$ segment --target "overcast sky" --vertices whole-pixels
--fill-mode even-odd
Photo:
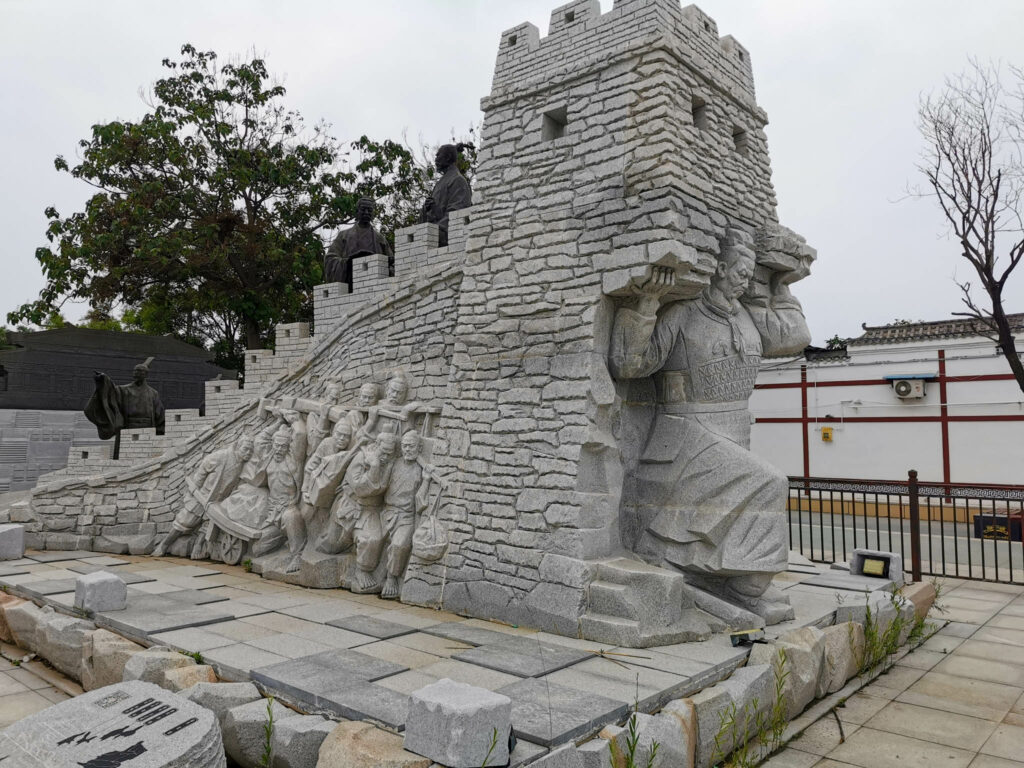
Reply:
[[[140,117],[145,108],[138,92],[162,75],[160,60],[177,57],[183,41],[225,56],[256,48],[288,89],[287,102],[311,121],[326,119],[337,138],[422,136],[428,143],[442,140],[481,119],[479,101],[489,90],[500,32],[529,19],[546,35],[548,19],[558,0],[215,0],[152,3],[133,0],[0,0],[0,96],[3,102],[0,208],[3,278],[0,284],[1,314],[36,296],[44,282],[33,250],[45,242],[45,207],[54,204],[64,215],[81,208],[91,189],[52,167],[55,154],[75,158],[76,145],[94,123]],[[817,344],[834,334],[857,336],[862,321],[875,326],[898,318],[940,320],[959,308],[959,292],[952,278],[967,275],[933,202],[904,199],[906,187],[920,181],[914,166],[922,146],[914,124],[920,94],[941,87],[944,75],[964,68],[969,55],[1023,65],[1024,1],[1008,0],[702,0],[700,7],[717,21],[720,34],[735,36],[751,53],[759,104],[769,113],[768,135],[781,222],[804,235],[820,254],[811,277],[796,286]],[[1007,297],[1009,311],[1024,311],[1024,271]],[[69,320],[82,316],[84,307],[68,307]]]

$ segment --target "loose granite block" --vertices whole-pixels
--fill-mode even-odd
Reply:
[[[629,704],[592,693],[587,693],[558,684],[530,678],[499,689],[498,693],[508,696],[512,701],[512,726],[516,736],[549,747],[589,734],[605,723],[620,719],[630,708]]]
[[[410,697],[404,745],[406,750],[423,755],[452,768],[477,768],[489,758],[497,765],[503,765],[509,761],[508,738],[511,726],[511,700],[506,696],[445,678],[414,692]],[[492,749],[491,740],[495,733],[496,737]]]
[[[275,725],[272,737],[273,768],[312,768],[317,765],[319,750],[326,736],[337,727],[337,723],[319,716],[301,716],[288,718]]]
[[[119,577],[111,573],[103,572],[80,575],[76,580],[74,607],[90,614],[107,611],[119,611],[125,609],[127,605],[127,586]]]
[[[538,677],[572,665],[593,657],[590,653],[560,646],[556,646],[522,637],[508,636],[499,643],[491,643],[453,654],[453,658],[469,663],[522,677]]]
[[[327,625],[367,635],[383,640],[416,632],[415,628],[370,616],[356,615],[326,621]]]
[[[24,537],[24,526],[17,524],[10,523],[6,524],[0,524],[0,561],[7,561],[18,560],[23,557],[25,548]]]

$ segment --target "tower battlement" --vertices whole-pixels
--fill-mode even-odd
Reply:
[[[695,5],[683,7],[680,0],[615,0],[613,8],[602,15],[599,0],[575,0],[552,11],[547,36],[541,38],[538,28],[530,23],[523,23],[502,33],[496,62],[491,95],[496,98],[506,91],[540,79],[549,83],[563,75],[569,76],[593,64],[606,62],[617,53],[652,36],[663,36],[690,67],[743,101],[754,104],[753,76],[749,52],[732,36],[719,37],[717,23]]]

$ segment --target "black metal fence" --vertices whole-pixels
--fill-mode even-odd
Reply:
[[[924,574],[1024,584],[1024,542],[1021,535],[1024,516],[1024,486],[919,482],[916,471],[911,470],[906,481],[862,480],[832,478],[790,477],[789,515],[790,548],[817,562],[845,562],[856,547],[899,552],[904,558],[905,568],[912,571],[916,582]]]

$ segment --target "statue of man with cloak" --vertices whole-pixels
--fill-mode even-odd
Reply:
[[[439,230],[439,247],[445,247],[448,243],[449,215],[452,211],[466,208],[472,205],[472,195],[469,182],[459,171],[457,160],[462,149],[473,146],[461,143],[456,145],[445,144],[440,147],[435,155],[435,168],[441,175],[423,206],[420,222],[437,223]]]
[[[116,385],[107,375],[99,371],[93,371],[96,389],[84,409],[85,416],[96,426],[99,439],[108,439],[117,435],[123,429],[147,428],[154,427],[157,435],[163,435],[165,427],[165,412],[158,392],[147,383],[149,366],[153,357],[134,367],[132,384]]]
[[[338,234],[326,253],[324,266],[325,282],[341,282],[353,287],[353,260],[359,257],[374,254],[386,254],[393,262],[393,251],[385,237],[371,225],[377,207],[373,198],[363,197],[357,202],[356,224]]]

